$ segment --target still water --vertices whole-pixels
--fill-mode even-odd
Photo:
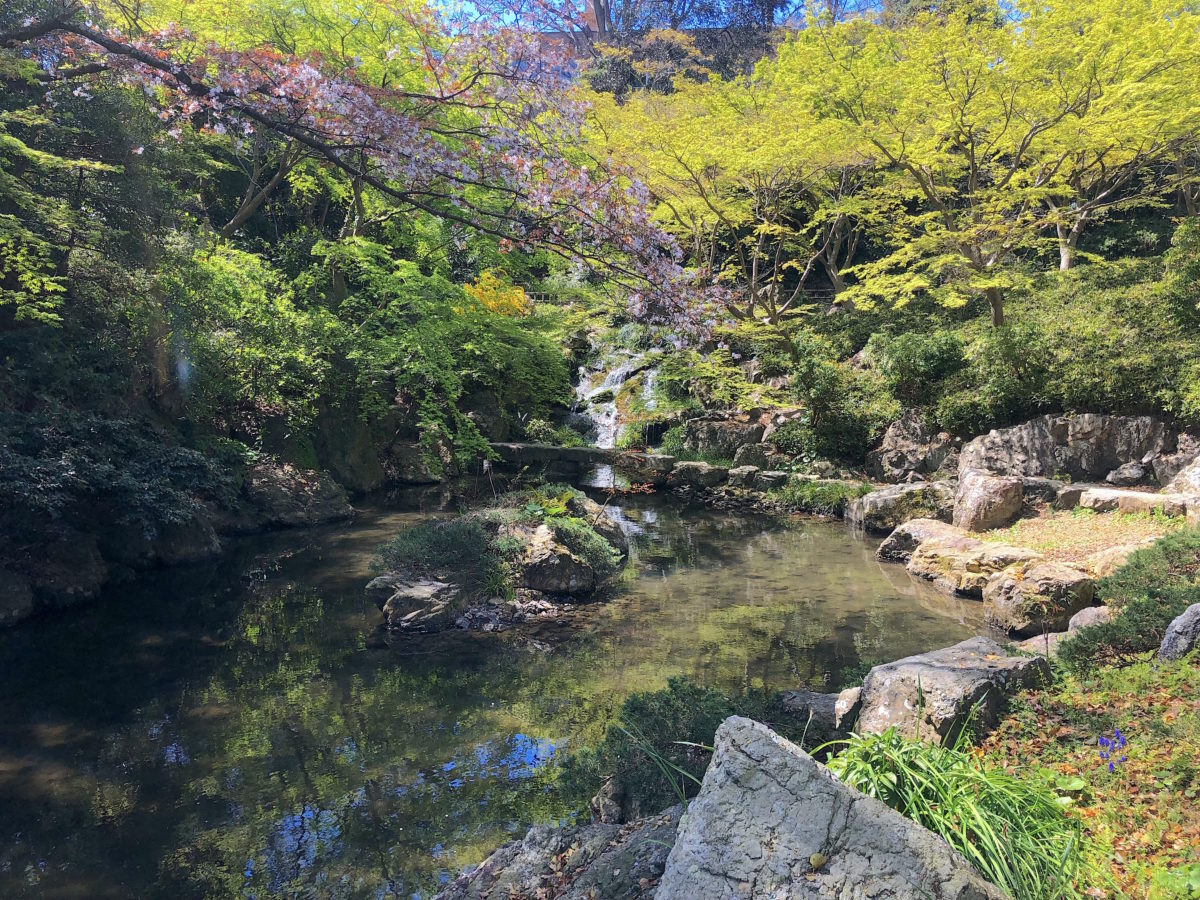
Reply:
[[[951,599],[872,558],[873,545],[851,536],[840,524],[808,521],[787,525],[761,516],[681,508],[656,497],[638,497],[620,508],[633,537],[635,565],[608,602],[586,606],[569,620],[528,632],[387,639],[362,591],[374,549],[399,529],[437,514],[431,510],[366,508],[351,525],[251,539],[216,563],[148,575],[111,590],[101,603],[0,633],[0,896],[93,898],[208,897],[429,897],[445,881],[533,823],[568,819],[573,811],[555,792],[553,760],[573,743],[595,741],[624,697],[682,673],[734,694],[752,688],[838,688],[864,665],[955,642],[980,630],[979,605]]]

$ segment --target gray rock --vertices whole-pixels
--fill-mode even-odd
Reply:
[[[1087,489],[1087,485],[1065,485],[1057,492],[1054,503],[1056,508],[1062,510],[1070,510],[1078,507],[1083,492]]]
[[[755,486],[755,480],[760,471],[758,467],[751,465],[742,465],[729,469],[728,474],[728,482],[731,487],[738,487],[751,488]]]
[[[995,476],[981,470],[968,470],[961,474],[954,502],[953,524],[968,531],[984,531],[1006,526],[1019,517],[1022,508],[1024,495],[1021,479],[1009,476]]]
[[[1063,640],[1070,636],[1065,632],[1049,632],[1024,639],[1012,645],[1019,652],[1043,656],[1052,661],[1057,658],[1059,646]]]
[[[986,882],[946,841],[877,801],[847,787],[803,751],[759,723],[733,716],[717,730],[713,757],[700,790],[680,824],[678,835],[656,894],[656,900],[732,900],[736,898],[782,900],[927,897],[936,900],[1001,900],[1003,893]]]
[[[985,585],[997,573],[1015,564],[1040,560],[1042,555],[1028,548],[993,542],[985,542],[966,536],[962,537],[932,538],[921,543],[912,554],[906,567],[911,575],[931,581],[945,590],[965,596],[981,598]]]
[[[733,465],[737,467],[750,465],[763,469],[773,468],[778,454],[774,453],[771,447],[762,443],[741,445],[735,452],[733,458]]]
[[[889,533],[902,523],[917,518],[934,518],[949,522],[953,513],[954,484],[945,482],[932,482],[895,485],[880,489],[855,499],[847,504],[845,516],[855,527],[877,533]]]
[[[1069,633],[1084,628],[1109,623],[1114,617],[1114,613],[1111,607],[1103,606],[1092,606],[1081,610],[1073,615],[1069,620],[1067,629]]]
[[[1096,584],[1087,573],[1075,567],[1056,562],[1035,562],[1011,567],[989,579],[982,592],[987,622],[1015,637],[1028,637],[1048,631],[1066,631],[1072,616],[1091,605]]]
[[[1170,517],[1180,517],[1186,515],[1188,498],[1183,494],[1167,493],[1156,493],[1116,488],[1088,487],[1081,492],[1078,503],[1080,507],[1098,512],[1118,511],[1129,513],[1150,513],[1156,511]]]
[[[1131,462],[1147,463],[1162,455],[1176,452],[1176,437],[1160,419],[1147,416],[1114,416],[1098,414],[1080,414],[1072,416],[1041,416],[1016,426],[992,431],[967,443],[960,452],[959,471],[976,468],[1000,474],[1057,477],[1061,472],[1075,480],[1100,479],[1114,469]]]
[[[388,469],[391,479],[399,484],[410,485],[436,484],[442,481],[442,463],[432,455],[430,451],[415,442],[396,442],[388,449]]]
[[[412,631],[435,631],[452,627],[460,612],[458,608],[461,592],[457,586],[436,580],[393,573],[375,578],[365,587],[366,595],[382,610],[386,624],[390,629]]]
[[[1131,462],[1124,464],[1109,472],[1105,478],[1105,482],[1118,486],[1131,486],[1141,484],[1148,478],[1147,468],[1139,462]]]
[[[728,475],[728,470],[723,467],[716,466],[703,462],[684,461],[675,463],[668,482],[673,486],[700,488],[709,488],[718,486],[726,482]]]
[[[792,476],[787,472],[774,470],[760,472],[756,479],[757,486],[763,490],[767,490],[784,487]]]
[[[664,454],[638,453],[623,453],[616,458],[615,468],[635,483],[658,485],[665,485],[676,462],[676,457]]]
[[[839,693],[835,706],[835,726],[840,730],[850,730],[855,726],[861,710],[862,700],[862,690],[861,685],[844,689]]]
[[[269,525],[307,526],[349,517],[354,514],[344,489],[326,474],[264,460],[249,470],[243,484],[243,492],[247,499],[261,514]]]
[[[995,726],[1007,695],[1022,687],[1038,683],[1049,676],[1050,670],[1044,659],[1008,656],[1002,647],[988,638],[976,637],[947,648],[913,656],[872,668],[862,685],[862,706],[856,730],[861,733],[881,733],[893,726],[907,736],[943,742],[953,742],[972,712],[976,708],[974,725],[982,731]]]
[[[920,518],[911,520],[896,527],[888,537],[880,544],[876,554],[877,558],[883,561],[907,563],[920,543],[931,539],[966,538],[965,532],[951,524],[935,519]]]
[[[1200,494],[1200,459],[1196,459],[1180,470],[1167,484],[1165,488],[1165,492],[1192,495]]]
[[[1179,616],[1171,622],[1161,643],[1158,655],[1162,659],[1171,661],[1180,659],[1194,649],[1200,641],[1200,602],[1190,606]]]
[[[900,483],[923,478],[941,469],[952,471],[957,468],[957,443],[948,433],[935,431],[924,422],[919,411],[910,409],[899,419],[889,425],[878,448],[867,454],[866,471],[872,478],[891,483]]]
[[[434,900],[529,900],[542,897],[562,900],[651,900],[675,838],[681,808],[677,806],[659,815],[648,817],[626,825],[596,824],[561,828],[534,826],[523,840],[508,844],[471,871],[458,877]]]
[[[542,524],[534,532],[519,567],[518,584],[527,589],[552,594],[591,594],[598,586],[596,574],[589,564],[556,539],[548,525]]]
[[[1060,492],[1067,486],[1061,481],[1054,479],[1035,476],[1022,476],[1021,480],[1025,497],[1032,498],[1048,503],[1053,503],[1057,501]]]
[[[683,444],[686,449],[703,454],[732,459],[738,449],[744,445],[757,444],[762,440],[765,426],[759,423],[727,419],[704,418],[690,420],[684,424]]]
[[[1177,477],[1194,463],[1200,462],[1200,437],[1193,433],[1184,431],[1177,436],[1177,448],[1175,453],[1159,455],[1152,462],[1155,478],[1159,484],[1174,492],[1189,493],[1200,493],[1200,465],[1195,466],[1192,472],[1184,481],[1176,482]],[[1173,482],[1176,486],[1171,488]]]

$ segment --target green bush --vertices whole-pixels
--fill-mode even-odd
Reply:
[[[829,759],[826,766],[845,784],[880,801],[941,836],[987,878],[1017,900],[1048,900],[1079,895],[1073,884],[1080,857],[1080,830],[1076,821],[1066,815],[1054,792],[1042,781],[991,768],[958,747],[947,747],[906,739],[891,728],[882,734],[852,736],[838,753]]]
[[[1200,601],[1200,527],[1171,532],[1152,545],[1133,554],[1125,565],[1098,585],[1099,595],[1119,612],[1110,622],[1079,629],[1059,645],[1059,659],[1069,670],[1083,675],[1099,665],[1128,663],[1159,646],[1171,621],[1192,604]]]
[[[950,331],[935,331],[930,333],[906,333],[895,336],[879,333],[872,336],[865,349],[866,354],[874,361],[892,392],[898,397],[909,403],[922,403],[930,394],[938,383],[962,369],[966,364],[962,339]]]
[[[775,498],[784,505],[797,510],[822,515],[841,516],[850,501],[871,492],[872,488],[869,483],[858,483],[822,481],[792,478],[775,494]]]
[[[619,551],[604,538],[584,519],[572,517],[554,517],[546,520],[555,537],[576,555],[585,561],[592,568],[598,582],[606,580],[619,572],[622,557]]]

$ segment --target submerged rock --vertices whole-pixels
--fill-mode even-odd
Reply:
[[[890,897],[941,900],[1001,900],[1005,895],[986,881],[940,837],[877,801],[847,787],[801,749],[757,722],[734,716],[723,723],[716,733],[713,757],[699,792],[681,822],[655,900],[725,900],[731,898],[794,900]]]
[[[533,900],[537,898],[564,900],[647,900],[654,896],[675,836],[682,807],[675,807],[659,815],[647,817],[625,825],[596,824],[562,828],[535,825],[522,840],[507,844],[471,871],[458,877],[434,900]]]
[[[934,482],[896,485],[873,491],[848,503],[846,508],[845,517],[856,527],[875,533],[888,533],[904,522],[918,518],[932,518],[948,521],[952,518],[955,489],[952,483]]]
[[[976,637],[946,648],[904,658],[872,669],[864,680],[861,698],[862,706],[856,730],[861,733],[881,733],[892,727],[907,736],[942,742],[952,742],[973,714],[975,727],[985,731],[996,724],[1006,696],[1019,688],[1036,684],[1049,677],[1050,671],[1045,659],[1008,656],[1000,645],[988,638]]]

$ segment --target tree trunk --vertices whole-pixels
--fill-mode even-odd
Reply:
[[[1003,294],[1002,290],[997,287],[991,287],[986,290],[986,295],[991,313],[991,321],[994,328],[1001,327],[1004,323],[1005,319],[1004,315]]]
[[[1081,233],[1084,221],[1082,214],[1069,230],[1061,223],[1056,226],[1059,241],[1060,259],[1060,271],[1068,271],[1074,267],[1078,239]]]

